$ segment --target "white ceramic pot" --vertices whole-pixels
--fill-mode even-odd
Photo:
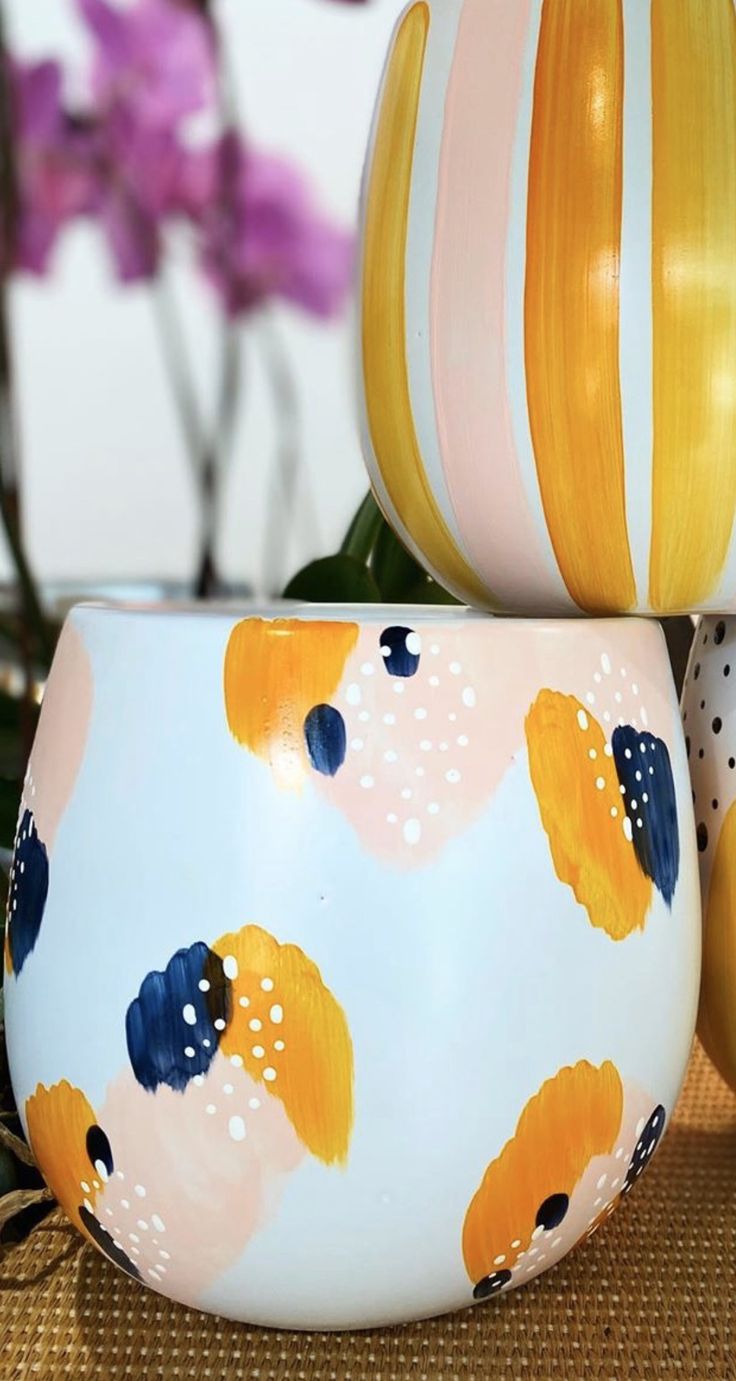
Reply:
[[[399,21],[386,69],[369,157],[363,216],[362,325],[366,452],[377,497],[400,537],[444,585],[476,606],[524,613],[736,611],[736,458],[736,236],[736,28],[731,0],[415,0]]]
[[[699,624],[693,644],[683,693],[682,708],[693,790],[702,885],[703,913],[703,972],[698,1032],[707,1050],[722,1075],[736,1092],[736,619],[707,618]]]
[[[454,1309],[532,1279],[596,1229],[641,1174],[673,1108],[690,1050],[698,992],[700,928],[697,858],[684,742],[662,631],[645,621],[515,623],[453,610],[285,607],[266,611],[78,608],[68,619],[54,663],[26,781],[10,893],[6,986],[7,1031],[15,1095],[40,1167],[71,1218],[114,1262],[156,1290],[197,1307],[266,1325],[316,1328],[379,1325]]]

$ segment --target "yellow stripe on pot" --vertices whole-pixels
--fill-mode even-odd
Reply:
[[[397,32],[384,83],[365,209],[362,336],[365,396],[371,439],[382,478],[399,517],[428,561],[470,599],[488,606],[488,592],[460,554],[433,496],[422,463],[411,404],[406,351],[405,262],[415,142],[425,56],[430,20],[428,5],[422,0],[407,12]]]
[[[528,409],[541,495],[551,542],[565,583],[579,606],[591,612],[625,611],[635,603],[636,591],[626,522],[624,450],[619,359],[620,305],[619,279],[622,217],[624,38],[621,0],[603,0],[581,5],[578,0],[544,0],[537,56],[529,172],[525,309],[525,346]]]
[[[736,801],[728,810],[717,845],[705,917],[701,1000],[697,1032],[706,1050],[723,1077],[736,1091]]]
[[[732,0],[652,0],[653,165],[653,317],[654,395],[653,520],[650,559],[650,602],[656,611],[686,611],[715,593],[730,545],[736,499],[736,90],[736,17]]]

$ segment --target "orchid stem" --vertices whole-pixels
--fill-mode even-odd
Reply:
[[[12,390],[12,365],[7,310],[7,284],[12,262],[17,210],[17,193],[14,162],[13,127],[6,56],[4,12],[0,4],[0,206],[2,213],[3,258],[0,267],[0,514],[14,566],[27,627],[35,634],[36,652],[48,668],[53,657],[54,645],[44,614],[36,583],[23,544],[21,519],[17,438]],[[30,669],[27,665],[27,680],[30,686]]]
[[[301,459],[299,440],[300,430],[300,414],[299,399],[288,355],[272,313],[264,313],[261,319],[260,335],[267,376],[273,397],[277,431],[276,466],[269,487],[265,528],[265,556],[263,582],[266,594],[272,594],[283,586],[283,574],[274,563],[284,556],[286,544],[292,532]],[[304,527],[318,551],[320,545],[318,516],[312,500],[311,491],[307,490],[302,499],[300,514]]]

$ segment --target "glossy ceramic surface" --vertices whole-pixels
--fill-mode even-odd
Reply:
[[[736,452],[736,31],[732,0],[419,0],[403,14],[392,44],[376,117],[364,197],[362,340],[366,452],[377,497],[398,534],[438,579],[471,604],[523,613],[736,610]]]
[[[532,1279],[593,1232],[635,1183],[663,1132],[687,1062],[696,1010],[701,942],[697,858],[684,740],[661,630],[643,621],[515,623],[453,610],[283,608],[279,610],[186,612],[82,608],[70,615],[58,650],[26,779],[11,886],[6,969],[7,1030],[15,1094],[39,1164],[72,1220],[117,1264],[152,1288],[189,1304],[258,1323],[302,1327],[368,1326],[456,1309]]]
[[[705,1047],[722,1074],[736,1092],[736,619],[702,619],[695,637],[683,693],[682,708],[693,787],[703,897],[703,973],[698,1030]]]

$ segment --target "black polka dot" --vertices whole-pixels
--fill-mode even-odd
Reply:
[[[689,736],[687,736],[685,741],[686,745],[686,749],[688,758],[690,757],[691,747],[691,741]]]
[[[539,1207],[536,1217],[536,1227],[542,1227],[546,1231],[550,1231],[561,1223],[566,1215],[569,1207],[569,1196],[564,1193],[555,1193],[547,1198]]]
[[[508,1270],[501,1270],[491,1274],[482,1280],[474,1287],[473,1296],[476,1301],[485,1300],[500,1292],[502,1288],[510,1282],[512,1273]]]
[[[733,770],[736,766],[736,758],[730,756],[728,763],[729,768]]]
[[[717,811],[719,807],[719,803],[717,799],[713,799],[711,805],[712,803],[712,810]]]
[[[701,710],[705,709],[706,702],[704,698],[700,703],[700,708]]]
[[[694,680],[697,680],[699,678],[701,667],[700,663],[696,663],[694,667],[693,676]]]
[[[392,626],[383,631],[380,638],[380,649],[386,670],[391,676],[405,678],[413,677],[418,670],[420,662],[420,640],[417,634],[408,627]]]
[[[723,669],[723,673],[724,677],[729,677],[731,669],[730,664],[726,664]]]
[[[722,720],[719,716],[715,716],[712,722],[712,727],[713,733],[717,735],[721,732],[722,726]]]
[[[86,1150],[91,1163],[96,1169],[100,1164],[104,1169],[106,1177],[112,1176],[114,1168],[113,1156],[109,1140],[102,1128],[97,1125],[89,1127],[86,1138]]]
[[[707,827],[704,822],[700,822],[697,828],[697,840],[698,848],[701,853],[707,849],[708,843],[708,832]]]
[[[724,641],[726,629],[725,621],[720,620],[716,626],[714,633],[714,643],[719,646]]]
[[[699,759],[703,760],[704,756],[704,749],[700,747],[698,754]]]

